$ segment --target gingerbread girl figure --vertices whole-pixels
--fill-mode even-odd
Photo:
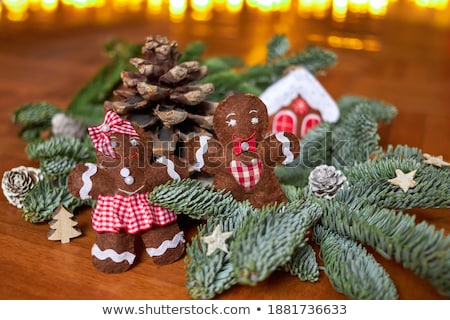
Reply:
[[[236,200],[240,201],[249,200],[254,207],[259,208],[268,205],[285,203],[286,199],[274,171],[276,165],[291,163],[298,156],[300,149],[299,141],[294,134],[281,132],[267,136],[269,124],[267,109],[264,103],[256,96],[248,94],[234,94],[219,103],[215,112],[213,121],[214,129],[217,139],[207,136],[196,136],[188,142],[187,158],[193,166],[194,170],[204,172],[214,176],[213,186],[218,190],[230,191]]]
[[[92,214],[92,225],[96,235],[96,241],[91,250],[94,266],[105,273],[119,273],[128,270],[133,264],[136,256],[135,241],[137,236],[141,237],[147,252],[151,256],[154,263],[161,265],[175,262],[184,254],[185,248],[184,236],[176,221],[177,217],[175,213],[165,208],[149,204],[146,196],[156,186],[171,180],[178,180],[189,176],[187,167],[181,160],[173,156],[162,157],[152,161],[152,152],[151,137],[137,126],[133,126],[130,122],[122,119],[114,111],[107,111],[102,125],[88,128],[89,135],[97,151],[97,163],[78,164],[70,173],[68,183],[69,190],[73,195],[82,199],[95,199],[97,202]]]

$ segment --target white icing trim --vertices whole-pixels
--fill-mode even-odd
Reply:
[[[180,242],[183,243],[185,242],[184,235],[183,231],[178,232],[180,233],[175,234],[172,240],[167,240],[163,241],[161,245],[157,248],[146,248],[147,253],[152,257],[159,256],[163,255],[167,250],[172,248],[176,248]]]
[[[291,152],[290,147],[290,140],[285,136],[283,132],[279,132],[275,134],[276,139],[280,142],[282,143],[282,149],[283,155],[287,158],[281,163],[283,164],[287,164],[291,163],[294,159],[294,154]]]
[[[175,171],[175,166],[173,162],[171,160],[164,156],[159,157],[161,158],[156,159],[156,162],[160,163],[166,166],[168,175],[174,180],[181,180],[181,178],[179,174]]]
[[[92,189],[92,182],[91,177],[97,173],[97,167],[95,164],[89,163],[85,163],[85,166],[89,168],[82,174],[82,178],[83,184],[79,192],[80,198],[84,200],[85,199],[91,199],[91,197],[89,194]]]
[[[200,136],[200,142],[199,140],[200,146],[201,147],[197,150],[195,155],[196,159],[196,163],[193,164],[193,169],[196,171],[200,171],[201,169],[204,165],[204,154],[207,152],[208,148],[208,140],[211,138],[207,136]]]
[[[336,122],[339,118],[339,109],[336,103],[320,83],[306,68],[301,67],[293,70],[285,76],[270,86],[260,95],[260,99],[264,102],[267,108],[269,116],[270,116],[277,112],[282,106],[289,106],[292,101],[300,94],[302,97],[312,108],[320,111],[324,121],[329,122]]]
[[[122,262],[126,260],[130,265],[133,264],[136,255],[127,251],[123,252],[119,254],[114,250],[112,249],[101,250],[97,245],[98,244],[94,244],[91,250],[91,255],[101,260],[105,260],[108,258],[112,259],[114,262],[118,263]]]

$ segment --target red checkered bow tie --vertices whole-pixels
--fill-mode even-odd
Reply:
[[[232,135],[233,143],[233,150],[235,155],[238,155],[246,151],[254,151],[258,150],[256,148],[257,144],[255,136],[256,136],[256,131],[254,131],[249,137],[243,138],[240,137],[235,134]]]
[[[93,127],[89,127],[88,130],[89,135],[96,150],[110,157],[117,158],[117,155],[111,143],[110,135],[114,133],[125,134],[131,136],[138,136],[138,134],[133,127],[130,122],[122,119],[113,110],[108,110],[105,115],[104,121],[101,125]]]

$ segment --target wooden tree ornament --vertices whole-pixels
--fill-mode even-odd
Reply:
[[[66,209],[62,206],[59,206],[57,210],[52,214],[52,219],[49,223],[51,229],[48,234],[48,240],[59,240],[63,243],[69,243],[71,238],[79,237],[82,234],[79,228],[76,228],[77,222],[73,218],[73,214]]]

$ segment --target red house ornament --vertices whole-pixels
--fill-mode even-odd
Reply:
[[[289,71],[288,74],[270,86],[260,95],[260,99],[266,104],[269,116],[269,120],[272,132],[288,132],[296,134],[300,138],[304,137],[309,130],[323,121],[330,122],[336,122],[339,118],[339,109],[336,103],[315,77],[306,69],[302,67],[298,67]]]

